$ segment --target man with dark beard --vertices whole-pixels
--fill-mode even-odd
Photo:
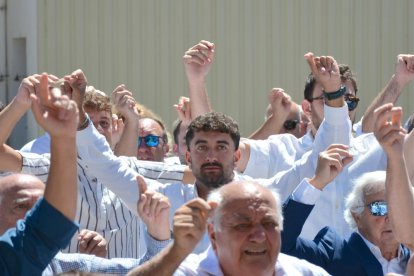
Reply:
[[[237,123],[230,117],[224,114],[215,112],[211,112],[200,116],[193,120],[189,126],[185,137],[187,146],[186,160],[196,179],[194,186],[178,183],[162,184],[158,187],[152,187],[157,189],[158,192],[162,193],[168,197],[171,205],[170,212],[170,220],[171,226],[174,212],[185,203],[195,198],[199,197],[206,200],[207,196],[210,191],[241,178],[234,172],[235,164],[240,157],[239,146],[240,135]],[[205,250],[210,243],[206,234],[193,252],[199,253]]]

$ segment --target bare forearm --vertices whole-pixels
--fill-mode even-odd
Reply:
[[[123,156],[136,157],[137,153],[138,130],[139,127],[138,122],[140,121],[135,122],[128,122],[128,120],[125,124],[125,127],[119,140],[117,144],[114,149],[114,152],[116,156]]]
[[[59,138],[51,137],[51,162],[47,185],[44,198],[54,207],[70,220],[73,220],[75,217],[77,201],[77,179],[76,156],[77,158],[75,137],[61,137]]]
[[[414,196],[413,189],[411,185],[405,165],[405,161],[403,156],[396,156],[388,159],[386,182],[386,188],[387,200],[389,207],[389,217],[393,227],[393,231],[395,236],[398,241],[411,247],[414,245]]]
[[[189,86],[190,105],[191,109],[191,115],[192,119],[193,119],[199,116],[212,111],[211,108],[210,103],[207,92],[205,81],[204,79],[200,79],[196,80],[192,80],[188,82]]]
[[[373,101],[367,109],[363,116],[362,125],[362,131],[365,133],[373,132],[374,128],[375,120],[373,113],[376,108],[387,103],[395,103],[398,99],[398,98],[401,93],[403,86],[399,83],[394,75],[393,75],[388,83]]]
[[[279,118],[278,118],[273,115],[270,116],[261,126],[248,137],[250,139],[254,139],[258,140],[262,139],[262,140],[266,139],[270,136],[273,135],[278,134],[281,132],[283,125],[284,121]]]
[[[23,106],[18,104],[15,100],[11,100],[13,101],[7,106],[5,108],[0,114],[0,124],[1,128],[0,135],[0,144],[4,144],[7,140],[18,122],[23,116],[27,111],[27,108],[23,107]]]
[[[174,247],[174,243],[167,247],[157,255],[147,262],[128,273],[129,276],[152,276],[156,275],[163,276],[171,276],[177,269],[181,263],[186,257],[188,254],[183,252]]]

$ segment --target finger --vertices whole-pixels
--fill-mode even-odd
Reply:
[[[400,107],[394,107],[395,111],[392,115],[391,120],[392,124],[396,126],[400,126],[401,124],[402,112],[402,108]]]
[[[303,56],[305,57],[305,58],[310,68],[312,73],[316,74],[318,71],[316,65],[315,66],[314,54],[310,52],[309,52]]]
[[[138,214],[141,216],[146,216],[147,214],[144,209],[145,205],[146,207],[147,202],[147,198],[145,194],[142,194],[138,202]]]
[[[170,209],[170,204],[168,200],[164,198],[160,200],[158,204],[155,212],[155,216],[158,217],[162,214],[161,213],[165,211]]]
[[[204,60],[199,57],[195,55],[196,56],[190,55],[185,55],[184,57],[183,55],[183,60],[185,64],[195,63],[200,65],[204,65],[205,64]]]
[[[141,194],[145,193],[147,190],[147,185],[145,181],[143,176],[139,175],[137,175],[136,180],[138,184],[139,192]]]

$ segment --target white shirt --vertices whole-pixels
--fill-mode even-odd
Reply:
[[[77,142],[78,158],[77,162],[78,182],[78,195],[76,220],[80,225],[80,229],[89,229],[97,232],[106,238],[108,245],[108,257],[123,257],[136,258],[145,254],[146,247],[140,247],[140,241],[144,240],[140,234],[141,221],[137,216],[138,186],[135,179],[138,173],[162,181],[169,181],[177,179],[182,179],[184,166],[167,167],[162,163],[140,161],[135,158],[119,158],[114,155],[104,137],[90,124],[87,128],[77,133]],[[40,155],[29,153],[21,153],[23,158],[22,172],[38,176],[42,180],[46,182],[50,164],[50,158],[46,155]],[[77,236],[74,236],[70,244],[63,252],[69,253],[78,252],[78,243]]]
[[[50,153],[50,136],[47,132],[45,134],[25,144],[20,150],[22,152],[30,152],[40,154]]]
[[[189,255],[181,264],[173,275],[176,276],[206,275],[213,276],[224,276],[215,253],[210,246],[206,251],[198,255],[194,254]],[[285,275],[289,276],[324,275],[330,275],[325,270],[306,261],[294,257],[279,253],[275,267],[276,275],[281,276]]]
[[[300,236],[309,239],[313,239],[320,229],[326,226],[330,226],[336,230],[338,234],[346,239],[353,231],[346,222],[343,215],[345,208],[345,199],[351,190],[354,182],[362,173],[378,170],[384,170],[386,167],[386,157],[374,136],[371,132],[370,134],[364,134],[356,138],[352,138],[350,146],[356,154],[352,163],[345,167],[341,173],[330,183],[324,188],[313,210],[304,225]],[[296,187],[304,178],[310,178],[314,176],[318,158],[319,152],[315,151],[308,151],[300,160],[296,161],[290,170],[278,174],[272,178],[272,182],[265,184],[271,189],[278,189],[281,196],[282,202],[286,200]]]
[[[250,146],[250,156],[244,174],[248,175],[254,178],[271,178],[280,172],[291,168],[295,161],[301,159],[305,153],[313,149],[319,152],[325,150],[330,144],[334,143],[349,144],[351,137],[351,124],[348,113],[347,104],[342,107],[336,108],[325,105],[324,108],[325,120],[321,123],[314,140],[309,130],[306,135],[299,139],[290,134],[271,135],[267,140],[247,140]]]
[[[369,249],[379,262],[381,264],[383,273],[385,275],[388,273],[395,273],[404,275],[406,270],[407,261],[403,259],[401,244],[398,249],[398,253],[397,257],[392,259],[389,261],[385,259],[382,255],[380,250],[378,246],[375,245],[369,241],[362,235],[358,233],[366,244]]]

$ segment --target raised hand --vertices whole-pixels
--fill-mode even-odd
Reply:
[[[148,233],[154,238],[158,240],[166,240],[170,238],[169,215],[170,205],[169,201],[167,197],[157,192],[148,190],[145,180],[142,176],[137,176],[137,182],[139,186],[140,196],[138,203],[138,213],[140,217],[147,226]]]
[[[188,126],[192,120],[191,111],[190,99],[182,96],[183,97],[180,97],[178,104],[174,105],[175,110],[176,109],[178,116],[178,118],[182,121],[182,125]]]
[[[402,111],[402,107],[394,107],[392,103],[388,103],[377,108],[374,112],[375,121],[374,130],[374,134],[380,144],[389,157],[390,155],[397,156],[397,155],[402,156],[404,139],[406,135],[406,131],[401,125]]]
[[[32,102],[32,110],[35,117],[40,126],[53,137],[75,137],[78,123],[78,109],[76,103],[68,98],[66,95],[62,95],[60,88],[53,88],[49,89],[48,75],[45,73],[40,76],[39,89],[36,94],[30,94]]]
[[[291,110],[292,103],[291,98],[282,88],[273,88],[271,92],[269,93],[268,98],[268,102],[269,100],[271,114],[277,118],[279,118],[282,123],[285,121],[289,114]],[[270,114],[268,114],[269,116],[270,118]]]
[[[186,51],[183,57],[184,62],[187,76],[189,81],[203,79],[208,73],[214,60],[214,55],[215,55],[214,51],[215,45],[209,41],[201,40],[200,42]]]
[[[94,231],[86,229],[82,229],[84,230],[81,230],[78,236],[79,244],[79,252],[81,253],[95,255],[95,256],[105,258],[107,255],[107,242],[103,236]]]
[[[15,100],[19,105],[21,107],[26,110],[30,109],[32,102],[30,95],[32,94],[36,94],[36,91],[39,90],[40,81],[41,75],[37,74],[34,74],[23,79],[19,87],[18,91],[16,95]],[[52,75],[48,75],[48,81],[49,85],[51,85],[58,79],[57,77]]]
[[[132,93],[128,90],[126,89],[125,85],[122,84],[115,88],[115,89],[112,93],[112,101],[115,107],[119,113],[123,116],[124,116],[127,121],[136,120],[138,121],[140,116],[139,116],[138,112],[135,107],[136,102],[134,98]]]
[[[207,220],[212,209],[212,203],[210,204],[200,198],[196,198],[188,202],[176,210],[174,217],[173,229],[174,239],[174,246],[179,248],[180,252],[190,253],[201,239],[205,233]]]
[[[310,52],[304,55],[304,56],[307,61],[312,73],[315,78],[323,87],[325,92],[329,93],[330,92],[335,92],[340,89],[341,82],[340,73],[338,65],[336,61],[333,57],[329,56],[324,56],[314,57],[313,53]]]
[[[414,55],[402,54],[401,54],[397,56],[396,68],[395,71],[395,76],[399,82],[400,82],[402,87],[403,87],[407,84],[414,79]]]
[[[309,180],[309,183],[319,190],[323,190],[324,187],[328,184],[342,171],[345,166],[353,160],[351,155],[348,150],[348,146],[340,144],[333,144],[328,147],[326,151],[321,152],[319,155],[317,167],[315,172],[315,176]]]

